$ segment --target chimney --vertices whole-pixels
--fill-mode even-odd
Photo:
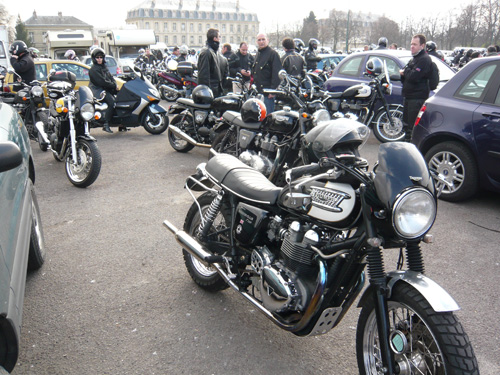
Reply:
[[[212,8],[214,12],[216,9],[216,0],[213,0],[213,7]]]

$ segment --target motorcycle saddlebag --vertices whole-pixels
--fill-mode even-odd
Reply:
[[[192,76],[194,71],[193,63],[185,61],[186,62],[180,62],[177,67],[177,71],[180,76],[183,77],[188,76]]]
[[[63,81],[72,84],[73,89],[76,84],[76,76],[74,73],[67,71],[56,71],[48,77],[49,82]]]

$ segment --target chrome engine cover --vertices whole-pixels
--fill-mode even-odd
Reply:
[[[284,271],[276,265],[268,265],[263,268],[261,278],[260,289],[263,305],[269,310],[275,312],[283,312],[294,308],[293,305],[297,298],[298,294],[294,283]]]
[[[273,167],[273,162],[267,157],[249,150],[248,150],[241,153],[239,157],[240,160],[247,165],[257,170],[261,173],[267,176],[271,173],[272,165]]]

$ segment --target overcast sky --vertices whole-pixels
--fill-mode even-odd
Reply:
[[[301,23],[303,18],[307,17],[310,11],[314,11],[317,18],[324,18],[328,16],[328,11],[332,9],[370,12],[374,14],[384,15],[396,21],[411,15],[417,18],[421,18],[428,14],[439,14],[446,17],[452,7],[457,10],[464,4],[469,4],[473,0],[456,0],[452,2],[429,0],[421,0],[417,3],[411,3],[399,0],[385,0],[381,1],[365,0],[360,0],[344,2],[346,5],[320,0],[315,1],[293,0],[288,1],[252,0],[240,0],[240,5],[248,10],[257,14],[261,23],[261,31],[273,32],[280,26]],[[120,0],[114,1],[92,0],[76,1],[52,0],[0,0],[7,8],[10,14],[16,17],[19,13],[23,21],[32,16],[34,10],[41,16],[57,15],[59,11],[66,15],[71,15],[98,28],[109,28],[124,25],[127,11],[132,8],[142,3],[142,0]]]

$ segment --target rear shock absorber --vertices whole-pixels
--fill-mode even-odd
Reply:
[[[200,239],[205,240],[208,234],[210,229],[214,222],[216,217],[220,211],[222,204],[223,195],[223,191],[220,191],[211,203],[209,207],[203,217],[199,227],[199,231],[198,231]]]

